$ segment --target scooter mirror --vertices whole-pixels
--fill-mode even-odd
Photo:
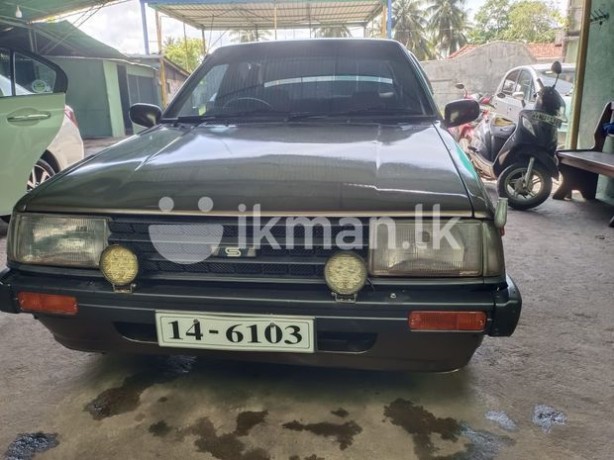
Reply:
[[[456,83],[455,86],[456,89],[461,89],[459,90],[465,89],[465,85],[462,83]]]
[[[554,61],[551,67],[551,71],[556,74],[559,75],[562,73],[562,66],[560,62],[561,61]]]

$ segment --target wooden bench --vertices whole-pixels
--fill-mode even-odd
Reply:
[[[607,135],[604,125],[613,122],[614,101],[607,103],[597,125],[594,135],[594,146],[588,150],[561,150],[556,153],[559,160],[559,169],[562,176],[562,183],[552,198],[560,200],[570,197],[573,190],[579,190],[583,197],[588,200],[595,199],[598,178],[600,174],[614,178],[614,153],[604,153],[604,147]],[[614,216],[609,225],[614,227]]]

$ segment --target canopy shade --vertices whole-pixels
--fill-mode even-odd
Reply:
[[[382,0],[147,0],[140,1],[167,15],[197,28],[208,29],[246,29],[301,28],[346,25],[350,26],[365,25],[382,11],[383,5]]]

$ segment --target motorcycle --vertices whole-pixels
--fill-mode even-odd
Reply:
[[[469,146],[466,151],[475,167],[482,176],[488,179],[496,179],[499,196],[507,198],[511,207],[520,210],[530,209],[543,203],[551,193],[553,179],[559,178],[558,166],[555,154],[557,149],[558,129],[564,120],[565,104],[561,96],[556,89],[556,84],[562,70],[560,62],[555,61],[550,69],[557,75],[553,86],[546,86],[538,79],[539,88],[536,95],[535,108],[531,110],[521,110],[517,124],[493,112],[484,117],[475,129]],[[524,93],[516,92],[511,96],[521,101],[524,108]]]

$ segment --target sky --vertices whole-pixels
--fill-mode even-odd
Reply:
[[[141,22],[139,0],[128,0],[121,3],[102,8],[79,27],[81,30],[99,40],[125,53],[132,54],[144,53],[144,45]],[[163,17],[162,24],[163,36],[183,37],[183,24],[171,18]],[[147,7],[147,16],[150,46],[151,53],[157,51],[154,11]],[[231,43],[230,36],[218,32],[212,34],[206,33],[206,40],[217,46]],[[302,38],[308,36],[308,31],[278,31],[278,38]],[[486,0],[466,0],[466,5],[471,18],[479,8]],[[188,36],[201,38],[201,32],[187,25],[186,30]],[[553,0],[554,3],[559,5],[561,12],[565,10],[568,0]],[[68,19],[79,25],[80,14],[68,17]],[[363,33],[360,29],[354,33]]]

